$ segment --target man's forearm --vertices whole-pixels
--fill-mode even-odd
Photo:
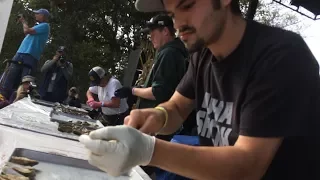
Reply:
[[[26,21],[24,21],[22,22],[23,28],[24,32],[25,31],[29,29],[29,27]]]
[[[32,31],[31,30],[28,25],[26,21],[24,21],[22,22],[23,28],[23,29],[24,34],[28,34]]]
[[[179,129],[190,113],[192,109],[189,110],[187,106],[186,107],[183,111],[182,113],[176,105],[174,101],[170,100],[166,102],[158,105],[166,109],[166,110],[168,114],[168,120],[166,126],[161,130],[160,134],[167,135],[167,134],[171,134],[175,132]]]
[[[253,171],[255,163],[252,156],[251,156],[245,151],[239,148],[233,146],[219,147],[197,147],[171,143],[167,142],[157,139],[153,156],[150,165],[159,167],[159,168],[187,177],[194,179],[223,180],[258,180],[254,178],[255,172],[251,172],[251,168]]]
[[[42,65],[41,72],[43,73],[47,72],[56,62],[55,60],[48,60],[48,62],[47,60],[43,66]]]
[[[148,87],[150,88],[134,88],[133,91],[133,95],[146,99],[153,100],[155,100],[155,98],[152,91],[152,87]]]
[[[64,67],[63,69],[62,67],[62,72],[67,80],[70,80],[72,76],[73,70],[72,68],[68,67]]]
[[[86,94],[88,100],[89,99],[94,99],[92,93],[88,90]]]
[[[120,104],[112,102],[113,101],[104,101],[103,103],[103,107],[114,108],[119,108]]]

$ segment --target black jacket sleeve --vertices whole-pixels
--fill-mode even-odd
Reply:
[[[186,71],[186,65],[187,61],[186,61],[184,56],[179,52],[172,48],[168,48],[168,49],[161,53],[158,58],[157,62],[154,68],[154,72],[155,74],[154,78],[152,82],[152,91],[157,101],[162,102],[164,102],[170,99],[174,92],[177,86],[184,75]]]

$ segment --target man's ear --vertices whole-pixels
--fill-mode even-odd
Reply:
[[[221,4],[221,6],[225,7],[229,5],[230,5],[232,0],[220,0]]]
[[[165,35],[167,36],[170,35],[170,32],[168,27],[165,27],[163,30]]]

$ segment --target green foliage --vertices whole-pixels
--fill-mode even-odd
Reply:
[[[305,25],[303,25],[296,14],[292,11],[276,3],[272,2],[267,2],[264,0],[260,0],[258,6],[256,14],[254,20],[255,20],[267,25],[272,26],[278,27],[286,29],[299,33],[303,31]],[[249,7],[249,0],[241,0],[244,11]]]
[[[5,59],[12,59],[24,37],[21,24],[16,22],[18,14],[23,13],[31,26],[35,23],[34,20],[32,10],[40,8],[47,8],[51,13],[50,23],[51,29],[50,38],[38,66],[39,70],[45,61],[52,58],[58,46],[63,45],[67,47],[67,51],[68,57],[74,65],[74,72],[72,81],[70,82],[70,86],[77,86],[81,91],[83,96],[88,87],[89,81],[87,74],[92,67],[98,65],[107,69],[121,80],[122,80],[123,69],[126,67],[130,50],[135,47],[140,46],[140,41],[145,39],[141,39],[141,35],[136,35],[146,21],[156,14],[152,13],[141,13],[135,10],[134,4],[135,0],[96,0],[94,1],[86,0],[14,0],[14,4],[12,9],[0,59],[1,62]],[[279,21],[272,17],[277,16],[276,12],[270,11],[264,4],[260,4],[257,16],[259,20],[265,23],[280,25],[287,19]],[[144,75],[147,74],[154,53],[150,44],[143,42],[141,45],[148,56]],[[241,6],[244,12],[248,7],[249,0],[241,0]],[[4,65],[0,62],[0,69],[4,69]],[[39,71],[38,78],[41,82],[41,74]]]
[[[1,60],[7,59],[11,59],[17,50],[20,44],[22,39],[24,38],[24,34],[22,32],[22,25],[17,23],[17,15],[21,13],[26,14],[25,12],[26,12],[25,8],[22,3],[18,2],[20,1],[15,0],[13,3],[12,12],[17,12],[15,13],[11,13],[9,20],[5,37],[3,44],[3,48],[1,52],[2,52],[0,56]],[[3,69],[4,65],[0,63],[0,68]]]
[[[143,64],[142,70],[141,68],[142,73],[136,82],[136,86],[143,86],[149,74],[152,69],[152,65],[154,64],[154,59],[156,51],[155,50],[153,47],[152,43],[149,41],[142,41],[140,47],[142,50],[142,54],[143,52],[144,56],[141,56],[139,60],[141,64]]]
[[[32,9],[46,8],[51,12],[50,24],[51,28],[50,39],[41,58],[38,69],[40,69],[44,62],[53,57],[58,46],[63,45],[67,47],[68,58],[71,59],[74,66],[74,74],[70,85],[75,86],[84,91],[88,88],[88,81],[87,72],[94,66],[98,65],[107,69],[121,80],[122,71],[126,67],[128,55],[136,42],[141,40],[139,36],[134,36],[141,28],[154,14],[149,14],[137,12],[134,7],[134,0],[98,0],[94,1],[82,0],[53,0],[49,1],[41,0],[14,0],[14,4],[12,10],[4,42],[0,60],[11,59],[14,55],[24,37],[21,24],[16,23],[18,13],[23,13],[29,21],[30,26],[34,25]],[[41,82],[41,73],[39,72],[38,78]],[[0,68],[4,70],[4,65],[0,64]]]

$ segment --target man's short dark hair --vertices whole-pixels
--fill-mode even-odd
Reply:
[[[167,28],[170,34],[170,35],[175,37],[176,30],[172,27],[170,26],[166,26],[164,27],[159,27],[158,29],[161,31],[163,31],[164,28]]]
[[[235,14],[239,15],[242,14],[241,10],[240,9],[239,0],[232,0],[231,3],[231,11]]]

